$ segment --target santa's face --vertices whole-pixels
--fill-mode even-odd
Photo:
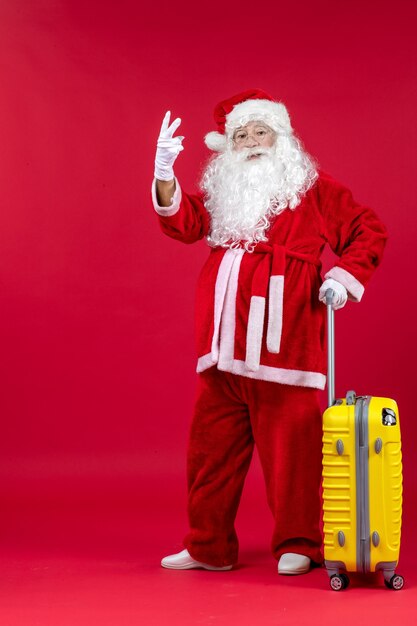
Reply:
[[[208,241],[212,245],[218,245],[226,247],[243,247],[250,251],[259,241],[267,241],[267,232],[272,218],[287,208],[294,209],[300,202],[302,196],[314,182],[317,176],[314,165],[297,140],[292,134],[281,131],[277,133],[264,122],[257,120],[245,121],[229,136],[226,150],[210,160],[203,174],[201,186],[205,194],[205,205],[210,215],[211,225]]]
[[[244,126],[237,129],[233,135],[233,149],[236,151],[240,151],[246,148],[254,148],[258,147],[265,148],[270,148],[275,144],[276,138],[276,133],[271,128],[261,121],[251,121]],[[254,151],[246,158],[252,160],[258,158],[261,154]]]

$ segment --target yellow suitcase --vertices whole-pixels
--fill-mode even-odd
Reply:
[[[386,586],[396,591],[404,586],[404,578],[395,572],[399,557],[402,513],[402,464],[399,414],[396,402],[392,399],[368,396],[358,396],[352,391],[348,392],[346,398],[335,400],[334,391],[334,314],[331,307],[331,293],[327,298],[328,320],[328,407],[323,416],[323,508],[325,565],[330,578],[330,587],[336,591],[346,588],[350,581],[346,572],[371,572],[382,571]]]

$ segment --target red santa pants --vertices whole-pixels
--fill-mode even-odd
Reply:
[[[198,392],[190,436],[187,467],[189,495],[188,508],[190,530],[183,543],[194,559],[217,567],[236,563],[238,556],[238,541],[234,524],[244,482],[256,443],[265,479],[268,503],[275,520],[272,542],[272,552],[277,559],[284,553],[293,552],[307,556],[317,563],[321,562],[320,502],[322,422],[317,390],[256,380],[219,371],[214,367],[200,374]]]

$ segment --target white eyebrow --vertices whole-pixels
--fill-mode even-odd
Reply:
[[[262,127],[260,128],[268,129],[272,130],[268,125],[263,122],[257,122],[256,124],[255,122],[254,128],[257,128],[255,129]],[[245,131],[247,131],[247,125],[245,125],[245,126],[237,128],[234,132]]]

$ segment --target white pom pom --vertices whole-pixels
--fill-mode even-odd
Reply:
[[[218,152],[222,152],[226,150],[227,142],[226,136],[221,134],[217,131],[213,131],[208,133],[205,137],[205,143],[207,147],[211,150]]]

